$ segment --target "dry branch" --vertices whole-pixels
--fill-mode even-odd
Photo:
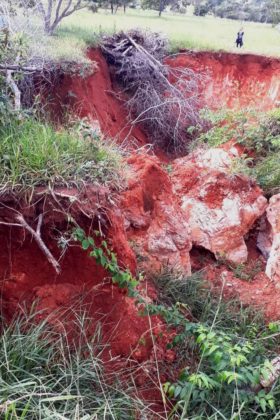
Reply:
[[[41,228],[43,216],[42,213],[39,217],[36,231],[26,222],[22,214],[17,214],[16,219],[22,227],[28,231],[33,237],[37,243],[39,247],[45,255],[50,263],[54,268],[58,275],[61,271],[60,265],[49,250],[43,241],[41,237]]]
[[[13,71],[9,70],[7,72],[6,80],[8,87],[9,85],[14,95],[14,109],[15,111],[19,111],[21,108],[21,92],[12,76],[12,72]]]
[[[35,72],[39,72],[43,71],[43,68],[41,67],[29,66],[24,66],[8,64],[0,64],[0,70],[3,71],[24,72],[31,73]]]
[[[166,40],[161,35],[150,32],[146,33],[138,30],[127,33],[122,32],[111,37],[105,38],[101,47],[108,62],[114,69],[114,74],[117,79],[124,87],[124,91],[130,95],[126,103],[129,113],[129,121],[132,125],[140,123],[147,132],[153,143],[159,145],[169,152],[181,153],[186,150],[188,140],[187,127],[196,126],[202,123],[199,113],[199,93],[198,86],[203,76],[199,75],[190,69],[180,68],[172,68],[164,64],[163,59],[166,54],[167,48]]]
[[[58,275],[59,273],[60,275],[61,269],[60,265],[47,247],[41,237],[41,228],[43,220],[43,214],[40,214],[37,225],[36,231],[27,223],[22,214],[17,212],[15,218],[18,223],[6,222],[0,221],[0,225],[4,225],[8,226],[24,228],[26,230],[30,233],[37,243],[37,244],[46,257],[49,262],[53,267]]]

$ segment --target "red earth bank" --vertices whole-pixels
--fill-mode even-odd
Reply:
[[[90,49],[88,55],[93,62],[93,74],[87,77],[63,75],[57,83],[52,91],[51,96],[53,96],[52,105],[53,118],[60,118],[68,107],[81,117],[88,117],[92,120],[97,120],[105,137],[113,138],[120,142],[129,137],[130,143],[134,141],[138,147],[148,143],[146,135],[137,127],[131,128],[127,121],[128,114],[124,105],[124,97],[121,92],[118,92],[111,79],[107,63],[100,50],[96,49]]]
[[[73,307],[79,309],[85,306],[92,321],[90,329],[92,334],[99,320],[103,321],[104,344],[109,345],[106,358],[116,357],[131,358],[140,362],[155,357],[153,343],[151,337],[151,326],[147,317],[140,317],[134,302],[122,291],[111,285],[106,273],[78,247],[69,248],[61,260],[62,271],[61,275],[56,275],[35,242],[19,228],[0,227],[0,242],[2,251],[0,255],[0,273],[2,305],[7,316],[11,318],[21,305],[31,306],[36,300],[39,309],[43,310],[44,316],[51,315],[59,309],[63,313]],[[157,239],[156,243],[162,247],[161,230],[172,239],[171,250],[181,261],[185,250],[176,228],[181,226],[182,219],[178,203],[178,197],[173,193],[167,172],[149,158],[144,166],[137,157],[130,159],[130,164],[138,164],[137,178],[131,180],[128,191],[123,195],[122,206],[129,215],[130,225],[128,232],[125,231],[122,218],[117,211],[110,213],[110,226],[107,232],[108,239],[119,257],[120,263],[134,271],[136,267],[136,259],[128,241],[128,237],[135,242],[148,231]],[[196,70],[208,72],[209,80],[203,87],[203,94],[206,104],[212,107],[228,106],[232,107],[255,106],[265,109],[271,108],[280,98],[280,61],[256,56],[206,52],[182,54],[166,59],[167,64],[178,66],[189,66]],[[55,98],[56,102],[55,112],[59,115],[63,110],[62,105],[68,105],[82,117],[87,116],[99,122],[104,135],[124,140],[130,133],[139,146],[145,144],[149,141],[139,128],[132,128],[127,125],[127,114],[120,96],[114,90],[106,63],[99,50],[92,50],[89,57],[99,65],[93,75],[86,78],[64,76],[56,87]],[[217,286],[221,278],[226,278],[225,295],[237,294],[245,303],[265,306],[266,317],[271,319],[280,318],[280,291],[264,276],[259,276],[250,284],[235,278],[230,272],[221,276],[223,269],[217,269],[210,264],[207,270],[207,278]],[[154,318],[151,323],[157,344],[158,356],[167,363],[175,356],[166,351],[165,345],[168,338],[161,320]],[[43,235],[50,249],[55,255],[59,256],[57,244],[45,227]],[[217,191],[210,191],[207,199],[218,198]],[[53,219],[54,232],[56,227],[54,214],[49,210],[49,220]],[[90,229],[92,220],[82,220],[86,228]],[[190,184],[193,185],[196,181],[190,172]],[[170,213],[173,221],[177,213],[176,225],[169,220]],[[87,212],[95,204],[91,202]],[[53,324],[57,328],[58,323],[54,319]],[[35,215],[30,215],[30,221],[34,219]],[[153,294],[148,285],[149,295]],[[148,250],[146,242],[144,248]]]
[[[226,107],[231,108],[237,108],[252,107],[261,110],[266,110],[280,104],[280,59],[248,54],[238,54],[222,52],[186,52],[166,59],[166,63],[174,67],[187,67],[205,74],[205,80],[201,85],[202,96],[206,105],[214,109]]]

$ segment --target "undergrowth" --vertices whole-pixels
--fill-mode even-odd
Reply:
[[[191,146],[193,150],[197,146],[217,147],[230,140],[235,141],[244,147],[244,155],[234,161],[232,169],[232,173],[243,173],[256,179],[266,193],[273,193],[280,188],[280,169],[279,165],[280,155],[280,111],[278,108],[271,111],[264,113],[248,110],[236,111],[228,110],[216,113],[208,111],[204,111],[203,116],[212,126],[209,130],[200,134]]]
[[[222,294],[218,297],[213,296],[203,282],[200,273],[188,278],[177,278],[173,273],[167,273],[156,280],[159,291],[159,302],[148,304],[137,290],[137,280],[126,270],[120,269],[115,256],[112,261],[112,251],[108,252],[107,244],[102,243],[101,247],[97,246],[93,238],[87,237],[80,228],[74,232],[75,239],[81,242],[83,248],[92,250],[89,255],[110,272],[114,283],[127,288],[130,296],[135,297],[142,306],[144,316],[160,315],[176,334],[170,346],[175,348],[176,353],[180,354],[180,372],[176,381],[164,383],[164,388],[169,397],[178,400],[171,413],[171,418],[207,419],[212,418],[234,419],[241,418],[254,420],[257,416],[271,418],[272,414],[280,411],[280,404],[277,397],[280,392],[279,384],[273,379],[269,388],[262,388],[262,381],[271,378],[273,367],[269,360],[274,356],[279,345],[279,326],[273,323],[267,328],[261,316],[251,309],[242,307],[241,303],[237,302],[226,303],[222,301]]]
[[[86,183],[114,183],[118,185],[120,181],[120,153],[116,146],[99,138],[89,126],[79,125],[69,128],[57,130],[49,123],[40,121],[33,117],[12,118],[0,127],[0,192],[14,191],[21,192],[41,186],[80,186]]]
[[[151,313],[160,313],[171,326],[178,330],[172,344],[178,356],[178,369],[180,373],[177,381],[165,384],[166,392],[178,401],[173,411],[176,414],[180,413],[180,418],[201,419],[239,419],[272,418],[274,414],[280,411],[278,400],[280,389],[278,382],[273,384],[272,388],[264,389],[260,386],[261,377],[270,376],[271,366],[269,361],[276,355],[279,344],[279,325],[272,323],[267,328],[261,313],[249,307],[244,307],[240,301],[231,301],[227,302],[211,292],[203,280],[203,272],[197,273],[190,277],[174,278],[174,274],[166,272],[155,279],[159,294],[159,301]]]
[[[83,420],[98,419],[130,420],[134,418],[137,412],[147,413],[150,409],[133,395],[134,387],[128,384],[120,386],[117,378],[106,372],[102,356],[103,348],[100,342],[101,331],[97,328],[93,336],[87,337],[85,331],[86,317],[81,314],[76,314],[76,323],[80,334],[75,341],[75,346],[69,342],[66,331],[56,332],[47,319],[38,323],[37,318],[43,314],[35,313],[15,318],[10,325],[2,329],[0,344],[0,418],[7,420],[34,420],[43,419],[62,420],[79,419]]]

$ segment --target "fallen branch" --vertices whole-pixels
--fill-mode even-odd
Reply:
[[[14,96],[14,109],[15,111],[19,111],[21,108],[21,92],[12,76],[12,71],[10,70],[8,70],[6,79],[7,83],[10,87],[13,92]]]
[[[36,231],[28,224],[21,213],[17,213],[15,217],[18,223],[12,223],[0,221],[0,225],[3,225],[15,227],[19,227],[23,228],[29,232],[35,240],[42,251],[51,265],[52,265],[55,270],[57,274],[60,274],[61,270],[60,264],[58,262],[54,257],[43,241],[41,237],[41,229],[43,218],[43,214],[40,214],[37,225]]]
[[[42,251],[45,255],[50,263],[54,268],[57,274],[60,274],[61,270],[60,264],[58,262],[51,253],[43,241],[41,237],[41,228],[43,216],[42,213],[39,217],[36,231],[26,222],[22,214],[17,214],[16,219],[20,224],[20,225],[28,231],[33,237]]]
[[[22,72],[20,71],[27,72],[40,72],[44,69],[41,67],[34,67],[32,66],[28,67],[19,65],[1,64],[0,65],[0,70],[5,72],[9,70],[13,72],[15,71],[18,72]]]
[[[145,130],[153,143],[164,148],[166,152],[181,154],[186,152],[188,143],[192,138],[192,133],[187,131],[188,127],[204,126],[199,112],[200,108],[200,91],[199,86],[205,75],[198,74],[191,69],[179,67],[173,68],[164,63],[164,57],[167,52],[167,46],[166,39],[159,34],[152,32],[146,32],[138,30],[132,30],[127,33],[122,32],[105,38],[101,46],[104,55],[111,67],[114,67],[113,75],[124,87],[127,99],[126,103],[129,123],[132,127],[139,122]]]

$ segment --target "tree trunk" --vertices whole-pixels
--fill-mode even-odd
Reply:
[[[164,0],[160,0],[159,7],[159,16],[160,18],[164,9]]]
[[[110,4],[111,4],[111,13],[114,14],[114,6],[112,0]]]

